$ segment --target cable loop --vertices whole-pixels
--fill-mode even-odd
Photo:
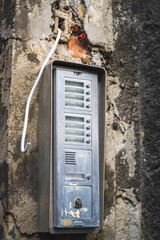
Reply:
[[[61,32],[61,31],[59,28],[58,31],[56,39],[54,44],[48,55],[45,60],[40,70],[37,78],[30,92],[27,102],[25,111],[25,115],[23,128],[21,140],[21,152],[24,153],[28,150],[30,143],[27,142],[26,146],[24,146],[25,144],[26,131],[27,129],[28,119],[30,103],[32,98],[32,96],[39,81],[43,73],[45,67],[52,54],[53,54],[56,48],[60,38]]]

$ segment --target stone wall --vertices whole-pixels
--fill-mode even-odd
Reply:
[[[159,72],[157,63],[159,42],[158,44],[159,23],[158,12],[160,5],[154,0],[150,1],[128,0],[85,0],[69,1],[18,0],[0,0],[1,27],[0,46],[0,142],[1,149],[0,156],[0,240],[21,239],[25,240],[30,239],[57,239],[138,240],[142,239],[149,240],[159,240],[158,222],[159,218],[159,182],[158,178],[159,170],[159,152],[158,148],[159,138],[159,115],[158,111],[159,103],[158,92],[159,88],[158,83]],[[24,115],[26,101],[41,66],[54,42],[54,30],[55,10],[67,15],[68,26],[72,26],[68,33],[62,37],[56,51],[51,60],[56,59],[105,67],[107,72],[106,125],[105,189],[104,228],[102,232],[98,234],[65,236],[66,235],[54,236],[47,234],[39,234],[37,223],[38,215],[37,190],[38,186],[37,177],[38,173],[37,134],[38,108],[38,88],[35,93],[30,108],[29,121],[26,138],[31,144],[28,152],[23,155],[20,151],[20,141],[22,132]],[[84,40],[77,41],[77,35],[84,32],[88,37]],[[79,4],[77,9],[74,3]]]

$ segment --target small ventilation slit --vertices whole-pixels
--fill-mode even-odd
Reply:
[[[74,152],[65,152],[65,164],[76,165],[76,161],[75,157],[76,153]]]

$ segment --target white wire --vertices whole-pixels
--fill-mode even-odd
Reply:
[[[27,101],[25,112],[24,124],[22,133],[21,142],[21,152],[23,152],[23,153],[27,151],[29,147],[30,143],[27,143],[25,147],[24,148],[26,134],[28,119],[30,103],[32,98],[32,96],[37,85],[41,77],[45,67],[48,61],[55,50],[59,41],[61,33],[61,31],[59,28],[58,31],[56,39],[54,44],[48,55],[43,64],[40,70],[37,78],[32,88]]]

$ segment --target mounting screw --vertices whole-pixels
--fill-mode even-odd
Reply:
[[[89,95],[90,95],[90,91],[87,91],[86,94]]]
[[[87,176],[87,179],[91,179],[91,175],[89,173]]]
[[[88,103],[87,108],[90,108],[90,104],[89,105]]]
[[[90,88],[90,84],[87,84],[86,87],[89,88]]]
[[[87,126],[87,130],[90,130],[91,127],[89,126]]]
[[[89,138],[86,142],[89,144],[91,141]]]

